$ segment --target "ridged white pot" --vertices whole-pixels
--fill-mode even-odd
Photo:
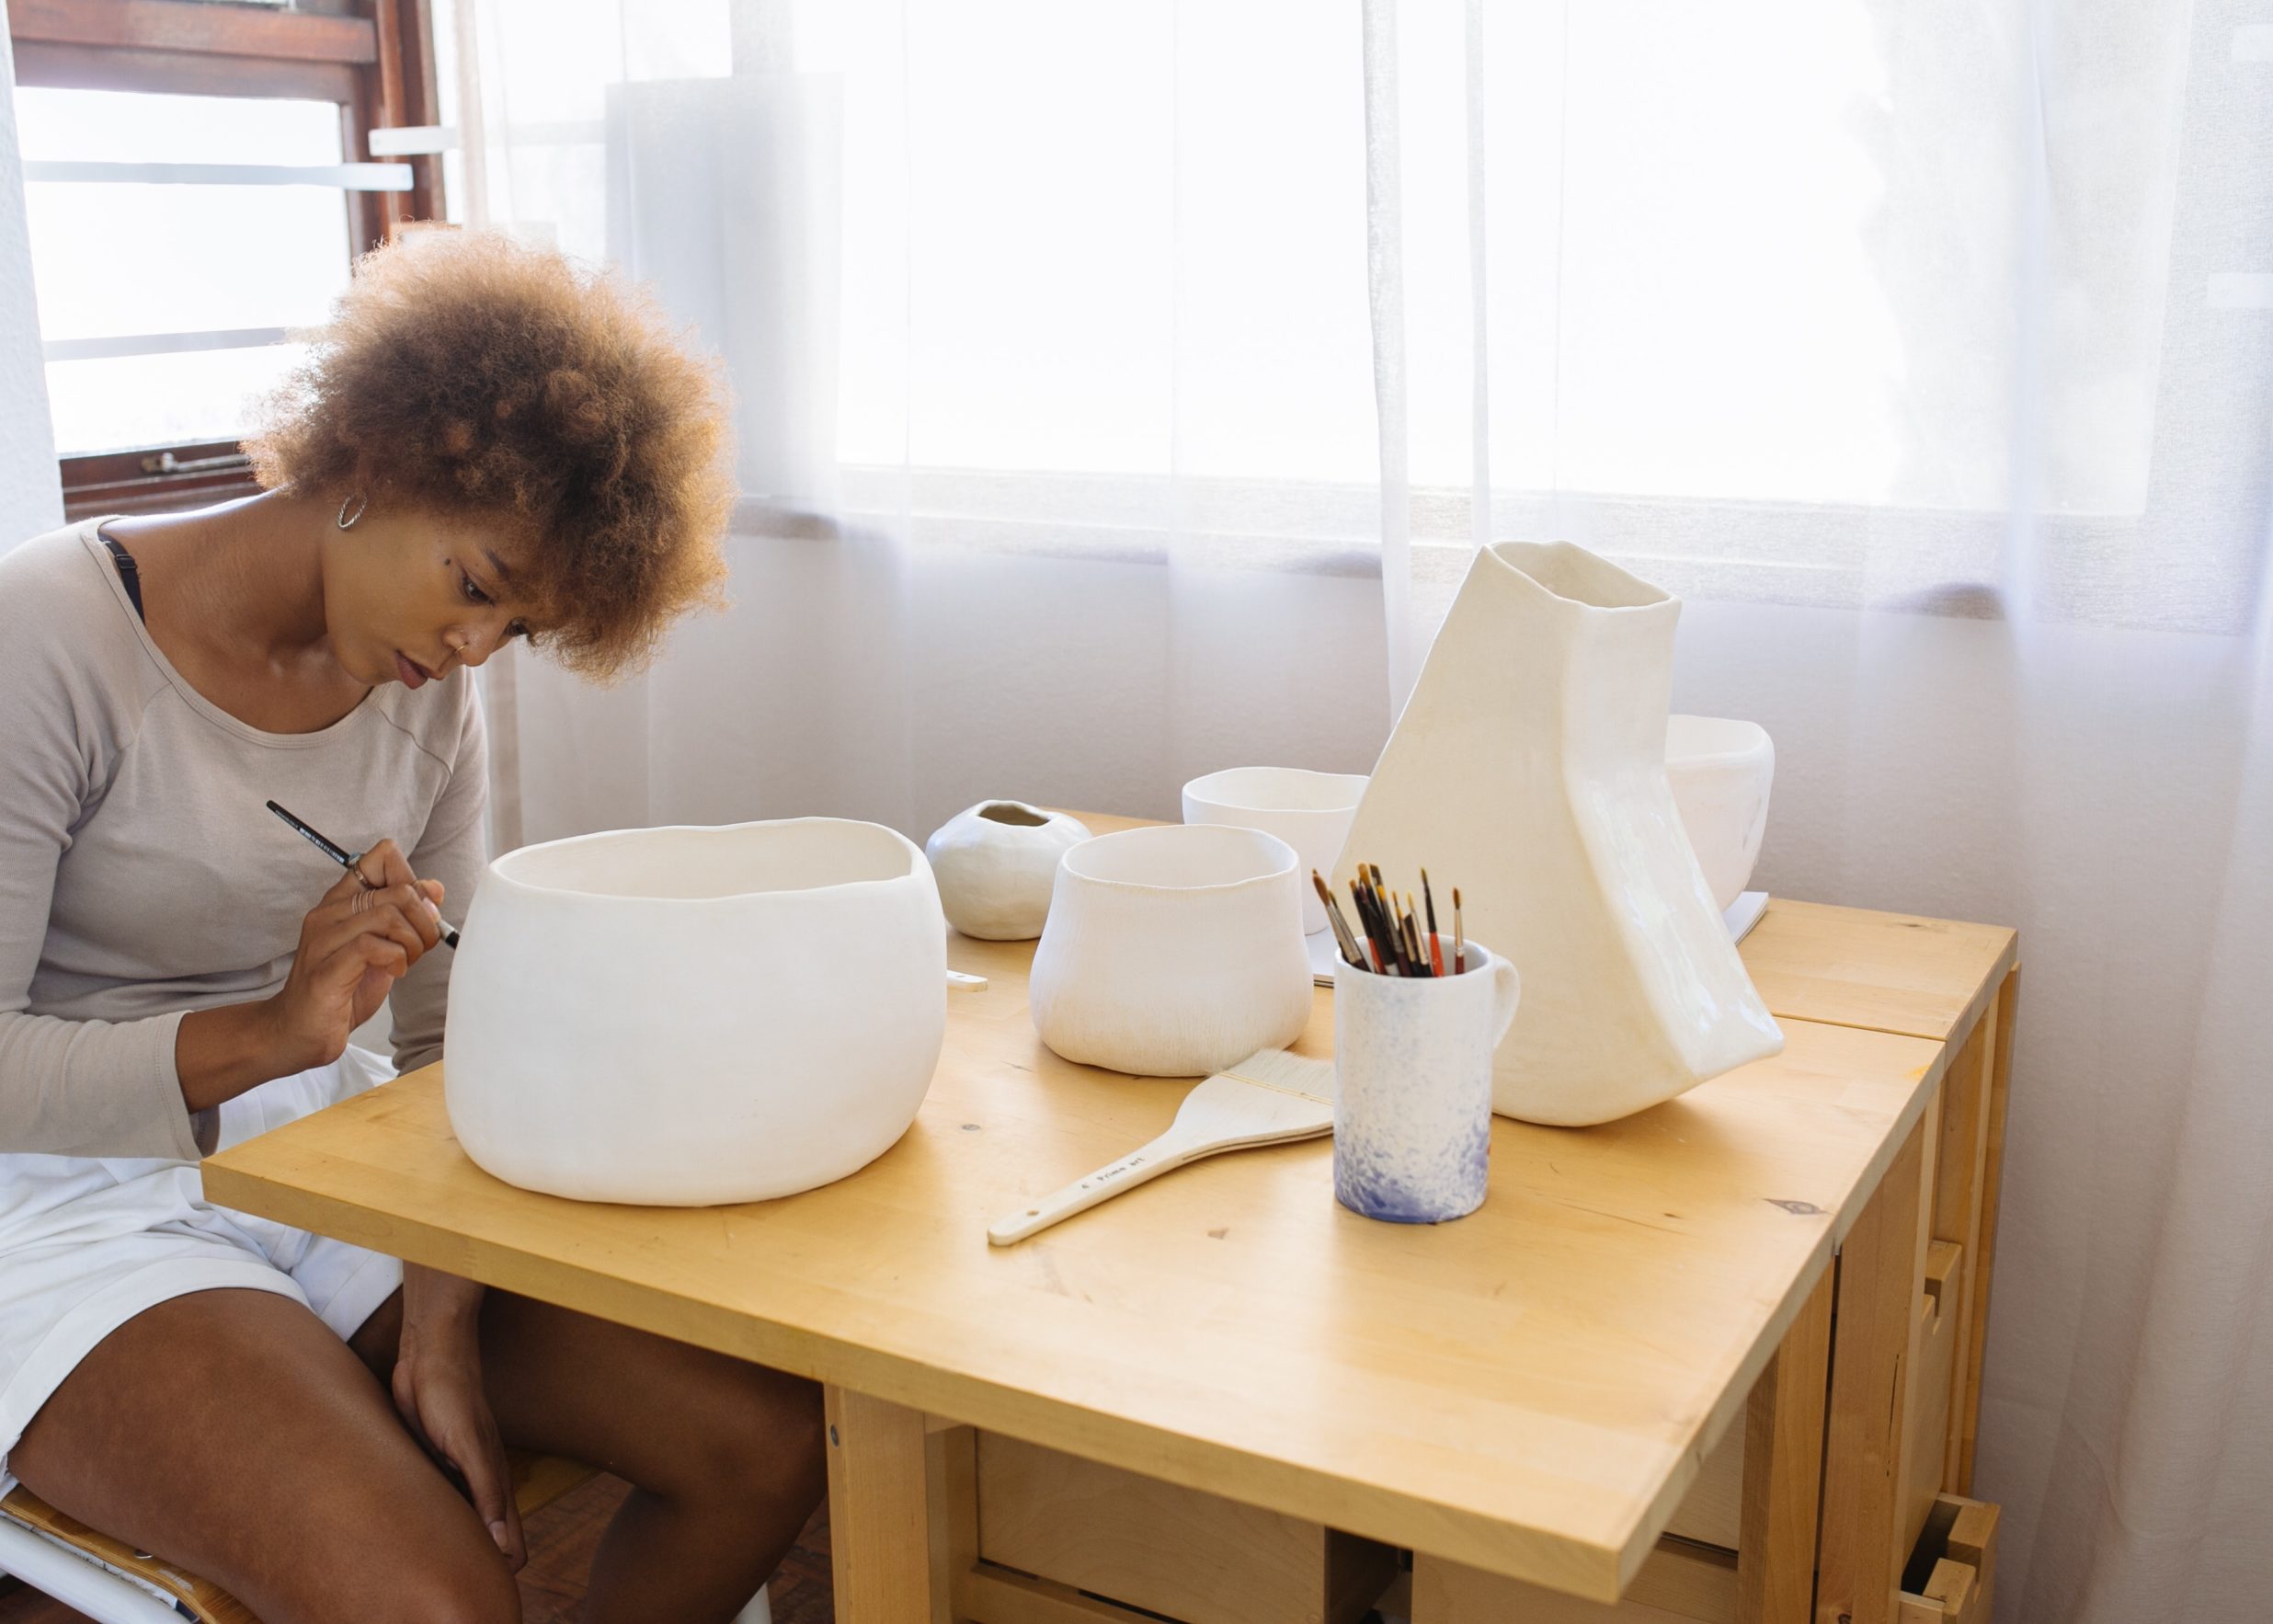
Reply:
[[[1665,768],[1676,599],[1569,543],[1501,543],[1479,551],[1370,782],[1336,872],[1338,890],[1361,859],[1399,875],[1429,867],[1441,910],[1446,888],[1462,887],[1467,932],[1513,960],[1524,982],[1523,1010],[1494,1056],[1494,1106],[1504,1115],[1571,1127],[1610,1121],[1659,1103],[1721,1072],[1782,1049],[1783,1036],[1750,982],[1680,819]]]
[[[488,1172],[524,1188],[580,1199],[682,1206],[752,1201],[794,1194],[850,1174],[888,1149],[915,1119],[942,1046],[946,1000],[943,921],[929,865],[911,841],[885,827],[823,818],[732,826],[619,830],[523,848],[492,862],[476,888],[452,971],[444,1058],[446,1106],[461,1145]]]
[[[970,806],[933,832],[925,845],[948,921],[962,934],[983,940],[1031,940],[1040,935],[1048,913],[1058,861],[1069,848],[1091,836],[1087,827],[1073,817],[1014,801],[995,800]]]
[[[1763,728],[1748,721],[1675,715],[1667,718],[1666,758],[1671,788],[1685,829],[1716,904],[1725,910],[1743,891],[1756,862],[1764,835],[1775,766],[1774,745]]]
[[[1033,962],[1029,990],[1032,1014],[1044,1043],[1067,1059],[1139,1075],[1209,1075],[1266,1047],[1285,1046],[1301,1034],[1311,1013],[1314,981],[1303,939],[1296,853],[1285,842],[1254,829],[1206,825],[1146,827],[1097,837],[1072,849],[1059,865],[1049,917]]]
[[[1259,829],[1285,841],[1296,852],[1306,935],[1329,929],[1323,905],[1308,878],[1311,869],[1330,873],[1367,783],[1364,775],[1327,773],[1302,769],[1251,767],[1229,769],[1192,780],[1182,787],[1182,820],[1188,824],[1212,823]]]

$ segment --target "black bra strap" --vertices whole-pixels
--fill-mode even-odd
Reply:
[[[98,535],[112,555],[122,583],[138,617],[146,620],[143,601],[138,567],[131,553],[119,542],[98,532]]]

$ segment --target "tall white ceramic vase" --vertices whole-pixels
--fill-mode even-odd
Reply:
[[[1683,829],[1664,766],[1677,599],[1570,543],[1502,543],[1479,550],[1374,773],[1336,869],[1340,891],[1362,859],[1398,877],[1429,867],[1443,926],[1450,886],[1461,887],[1466,932],[1513,959],[1524,981],[1523,1010],[1495,1054],[1493,1104],[1500,1114],[1570,1127],[1611,1121],[1666,1100],[1717,1074],[1782,1049],[1783,1037],[1746,975]]]

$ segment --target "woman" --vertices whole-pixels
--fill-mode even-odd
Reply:
[[[560,259],[487,235],[431,232],[369,257],[252,451],[264,495],[185,515],[86,521],[0,556],[0,1440],[6,1471],[66,1514],[213,1578],[269,1624],[515,1619],[522,1544],[501,1450],[520,1445],[600,1465],[634,1485],[594,1559],[590,1619],[728,1619],[772,1571],[823,1491],[819,1401],[812,1384],[203,1204],[199,1155],[369,1086],[380,1074],[347,1039],[390,998],[398,1069],[438,1058],[449,969],[434,905],[466,899],[483,863],[484,737],[469,669],[521,635],[601,676],[643,658],[672,618],[716,594],[727,487],[718,390],[644,303]],[[341,876],[261,806],[272,797],[364,856]]]

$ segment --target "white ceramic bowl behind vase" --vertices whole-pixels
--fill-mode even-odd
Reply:
[[[1296,852],[1305,934],[1312,934],[1329,928],[1323,906],[1308,878],[1311,869],[1331,876],[1367,782],[1365,775],[1328,773],[1292,768],[1251,767],[1229,769],[1194,779],[1182,787],[1182,815],[1184,823],[1228,825],[1261,829],[1286,842]]]
[[[1773,742],[1762,727],[1749,721],[1673,715],[1667,721],[1667,768],[1677,808],[1717,906],[1725,909],[1743,892],[1757,859],[1765,830],[1775,764]]]
[[[942,1046],[946,999],[943,920],[930,866],[911,841],[882,826],[820,818],[714,828],[666,828],[596,834],[520,849],[492,863],[477,888],[455,959],[446,1035],[445,1096],[454,1132],[475,1163],[514,1185],[579,1199],[685,1206],[759,1200],[792,1194],[848,1175],[889,1149],[915,1118]]]
[[[1203,1076],[1299,1036],[1311,1013],[1314,983],[1302,935],[1296,853],[1276,837],[1244,828],[1194,825],[1140,828],[1097,837],[1070,850],[1059,864],[1049,917],[1034,959],[1029,991],[1033,1017],[1045,1044],[1067,1059],[1138,1075]]]

